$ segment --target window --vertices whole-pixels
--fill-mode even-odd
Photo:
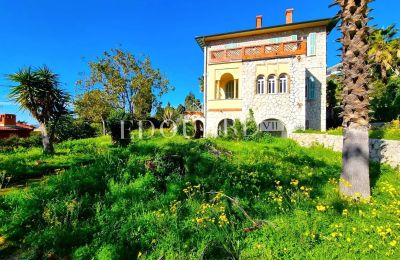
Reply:
[[[268,78],[268,93],[273,94],[277,93],[276,92],[276,76],[274,75],[270,75]]]
[[[220,121],[218,125],[218,134],[219,136],[223,136],[228,134],[228,129],[232,127],[234,125],[234,121],[231,119],[224,119]]]
[[[279,86],[278,93],[287,93],[288,87],[288,76],[286,74],[282,74],[279,78]]]
[[[261,75],[257,77],[257,86],[256,93],[259,94],[264,94],[265,92],[265,77],[262,75]]]
[[[234,81],[233,80],[229,81],[226,85],[225,92],[225,98],[228,99],[233,99],[234,97]]]
[[[312,76],[308,76],[306,80],[306,98],[309,100],[314,100],[316,97],[316,85],[315,78]]]

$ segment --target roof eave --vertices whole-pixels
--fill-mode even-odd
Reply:
[[[237,38],[245,37],[255,35],[260,35],[269,33],[272,31],[282,31],[280,32],[292,30],[292,28],[298,29],[305,28],[309,28],[323,26],[327,28],[328,35],[336,25],[339,19],[333,18],[328,18],[326,19],[322,19],[302,22],[296,23],[279,25],[275,26],[265,27],[257,29],[251,29],[231,32],[225,33],[217,34],[202,36],[195,37],[195,39],[202,50],[206,45],[207,42],[209,42],[222,39]]]

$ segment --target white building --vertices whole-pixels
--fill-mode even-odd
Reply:
[[[321,130],[326,130],[326,89],[327,35],[335,24],[331,19],[325,19],[296,23],[292,23],[293,9],[287,9],[286,14],[286,24],[270,27],[262,27],[262,16],[256,16],[256,29],[196,37],[196,41],[204,49],[204,102],[205,132],[206,136],[216,136],[224,124],[232,124],[233,120],[238,119],[244,122],[252,109],[256,120],[261,130],[275,132],[283,136],[297,129],[304,129],[309,128]]]

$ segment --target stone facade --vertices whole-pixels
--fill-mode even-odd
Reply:
[[[277,37],[281,41],[305,40],[310,33],[316,33],[316,55],[311,56],[303,55],[292,57],[249,61],[221,64],[206,63],[206,87],[204,112],[205,116],[205,128],[207,136],[216,136],[218,132],[218,124],[225,119],[239,119],[244,122],[249,114],[249,109],[253,110],[256,122],[260,124],[266,120],[277,120],[285,126],[285,130],[282,135],[291,134],[294,130],[309,128],[320,130],[326,130],[326,52],[326,41],[327,33],[325,27],[315,27],[251,37],[217,41],[210,43],[207,47],[207,55],[209,60],[211,51],[259,45],[272,43]],[[289,76],[288,92],[280,94],[256,94],[256,86],[257,76],[262,72],[266,78],[270,74],[278,75],[283,72]],[[231,73],[238,82],[238,91],[239,95],[236,101],[215,100],[216,79],[218,81],[223,73]],[[310,75],[316,79],[316,93],[314,100],[306,100],[306,79]],[[214,108],[221,108],[220,110]]]
[[[393,167],[400,166],[400,141],[389,140],[369,139],[370,155],[370,159],[374,161],[387,164]],[[324,134],[313,134],[293,133],[289,136],[301,145],[306,147],[310,147],[316,144],[320,144],[327,148],[333,149],[335,151],[341,152],[343,147],[343,137],[339,136]]]

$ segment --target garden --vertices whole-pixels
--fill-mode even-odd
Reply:
[[[55,145],[55,156],[42,155],[37,148],[20,148],[0,154],[0,166],[3,172],[14,172],[12,166],[19,171],[17,176],[30,175],[47,168],[57,169],[25,187],[7,189],[0,197],[0,255],[29,259],[49,258],[54,259],[210,259],[341,258],[399,258],[400,228],[400,172],[387,166],[371,163],[372,200],[358,202],[340,195],[338,191],[341,168],[341,154],[321,147],[303,148],[291,140],[265,137],[258,141],[229,141],[221,139],[192,140],[177,136],[166,138],[158,134],[150,139],[138,140],[134,133],[132,142],[126,147],[111,146],[109,137],[67,141]],[[44,161],[40,165],[34,161]]]

